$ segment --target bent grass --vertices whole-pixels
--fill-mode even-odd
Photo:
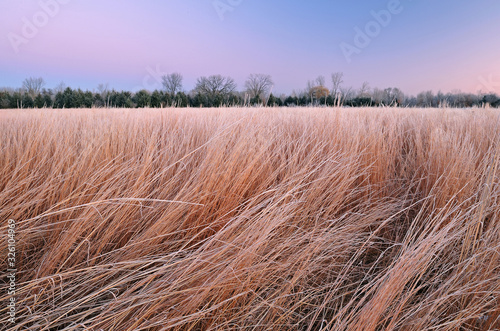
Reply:
[[[499,140],[498,112],[492,109],[468,110],[436,109],[343,109],[339,108],[235,109],[89,110],[12,110],[0,112],[0,217],[3,233],[7,232],[7,219],[16,219],[18,328],[32,330],[193,330],[197,329],[344,330],[488,330],[500,328],[500,237]],[[6,305],[2,306],[0,324],[8,328]],[[6,249],[0,258],[2,270],[8,269]],[[0,298],[4,303],[10,298],[2,291]]]

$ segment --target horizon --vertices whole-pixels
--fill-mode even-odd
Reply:
[[[308,81],[321,75],[326,78],[326,87],[331,88],[330,73],[343,71],[346,85],[358,89],[366,81],[373,88],[397,87],[410,96],[429,89],[435,92],[500,93],[500,45],[494,42],[500,33],[500,26],[495,16],[500,8],[500,1],[488,0],[457,5],[449,0],[437,3],[406,0],[373,1],[363,0],[353,4],[346,0],[315,3],[287,3],[282,0],[270,4],[262,1],[224,0],[197,2],[190,0],[162,3],[156,0],[142,3],[126,0],[115,5],[94,0],[83,2],[72,0],[25,0],[0,4],[0,25],[3,37],[0,44],[1,64],[0,87],[19,88],[27,77],[43,77],[47,88],[53,88],[61,82],[74,89],[95,90],[99,84],[108,84],[111,89],[132,91],[161,89],[161,75],[178,72],[183,75],[185,92],[192,90],[198,77],[218,74],[235,78],[238,92],[244,90],[245,79],[251,74],[260,73],[271,75],[274,81],[274,95],[289,94],[305,89]]]

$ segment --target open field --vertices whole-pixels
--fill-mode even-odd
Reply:
[[[0,264],[3,273],[7,268],[7,219],[16,220],[17,328],[32,330],[168,330],[491,330],[500,328],[500,111],[490,109],[333,109],[329,108],[239,109],[170,109],[12,110],[0,111],[0,217],[2,236]],[[0,307],[0,328],[9,328],[6,303]],[[9,302],[7,291],[0,292],[1,302]]]

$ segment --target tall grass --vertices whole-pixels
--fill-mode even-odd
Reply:
[[[0,323],[6,328],[36,330],[218,330],[222,329],[289,330],[488,330],[500,328],[500,196],[499,177],[500,137],[499,112],[493,110],[409,109],[294,109],[34,110],[0,111],[0,217],[4,239],[9,218],[17,221],[17,325],[8,325],[6,304],[0,307]],[[7,269],[6,240],[0,258],[2,272]],[[5,291],[1,292],[2,303],[10,299]]]

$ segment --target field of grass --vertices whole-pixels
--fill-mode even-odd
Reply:
[[[447,330],[492,330],[500,328],[500,111],[487,109],[329,109],[323,108],[263,109],[174,109],[14,110],[0,111],[0,220],[2,235],[0,266],[3,274],[7,267],[7,219],[16,220],[17,308],[16,328],[32,330]],[[7,322],[7,291],[1,291],[0,328],[14,327]]]

